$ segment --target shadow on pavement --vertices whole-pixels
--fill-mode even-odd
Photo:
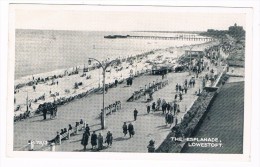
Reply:
[[[39,120],[35,120],[30,122],[43,122],[55,120],[56,119],[47,119],[43,120],[45,119],[41,119]]]
[[[165,117],[165,114],[162,114],[162,112],[157,112],[152,114],[155,116],[164,117]]]
[[[136,121],[133,120],[131,121],[126,121],[126,123],[131,123]]]
[[[89,126],[89,127],[93,127],[101,124],[99,122],[98,124],[94,124]]]
[[[76,149],[78,150],[74,150],[72,151],[79,152],[98,152],[102,151],[100,150],[90,148],[85,149],[87,150],[82,149],[80,150]],[[106,146],[103,146],[103,149],[102,150],[104,150],[110,147]]]
[[[78,140],[70,141],[70,143],[74,143],[79,142],[82,140],[80,139]]]
[[[117,137],[119,138],[115,138],[114,141],[122,141],[130,139],[130,137],[126,138],[127,137]]]
[[[158,130],[165,129],[170,129],[170,126],[168,125],[163,125],[161,126],[157,126],[156,128],[160,129]]]

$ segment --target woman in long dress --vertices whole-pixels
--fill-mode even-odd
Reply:
[[[102,137],[101,133],[99,133],[98,138],[98,150],[102,150],[103,148],[103,135]]]
[[[89,135],[87,131],[85,131],[82,138],[81,143],[84,147],[84,150],[86,150],[86,146],[88,145]]]

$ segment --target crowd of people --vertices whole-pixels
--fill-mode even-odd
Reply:
[[[91,135],[90,130],[90,128],[88,124],[81,119],[79,122],[75,122],[75,126],[73,128],[71,124],[68,125],[68,128],[64,128],[59,131],[56,132],[56,136],[52,139],[47,141],[49,142],[48,143],[62,144],[61,143],[62,140],[70,139],[71,135],[75,135],[79,133],[79,131],[83,131],[81,142],[81,146],[82,144],[84,148],[83,149],[85,152],[87,149],[87,145],[89,144],[89,140],[91,145],[91,150],[95,150],[98,151],[104,149],[104,143],[107,143],[107,147],[112,147],[113,137],[112,132],[108,131],[104,142],[104,138],[101,132],[97,136],[96,131],[93,131]]]
[[[87,146],[89,142],[89,138],[90,138],[91,150],[95,150],[99,151],[103,149],[104,149],[104,138],[102,134],[100,133],[99,132],[98,136],[94,130],[90,136],[90,134],[88,130],[85,130],[82,137],[81,142],[81,143],[84,147],[83,150],[85,151],[87,150]],[[113,136],[111,132],[109,131],[108,131],[105,139],[105,143],[107,143],[107,147],[111,147],[112,145],[113,140]]]
[[[146,107],[147,114],[149,114],[151,112],[162,111],[162,115],[165,115],[165,120],[166,126],[169,125],[173,126],[172,125],[173,123],[177,124],[178,122],[177,116],[181,111],[180,105],[183,100],[184,97],[190,89],[194,88],[196,84],[195,77],[191,75],[190,79],[186,79],[182,82],[184,83],[177,83],[175,86],[175,94],[173,98],[171,99],[174,99],[167,102],[165,99],[158,98],[157,100],[147,104]],[[181,110],[187,110],[186,105],[184,109]]]

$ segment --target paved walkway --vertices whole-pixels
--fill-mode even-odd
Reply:
[[[160,110],[154,113],[146,114],[146,104],[140,100],[133,102],[126,102],[133,92],[148,83],[154,81],[158,78],[160,80],[162,76],[156,76],[148,75],[134,79],[132,87],[125,87],[125,83],[120,85],[116,88],[109,89],[108,93],[105,96],[105,104],[108,105],[118,100],[122,101],[122,108],[120,111],[106,117],[106,125],[108,128],[104,130],[100,130],[100,120],[97,115],[102,107],[102,95],[94,94],[89,97],[78,100],[58,108],[58,114],[57,119],[52,120],[42,121],[42,117],[37,117],[16,123],[14,126],[14,151],[26,144],[29,139],[38,140],[49,140],[56,135],[56,131],[60,131],[60,129],[66,127],[70,124],[75,125],[75,122],[81,119],[86,120],[90,127],[91,131],[95,130],[98,133],[102,133],[105,139],[106,134],[109,129],[112,132],[114,140],[112,148],[107,148],[101,151],[116,152],[147,152],[147,147],[149,139],[154,139],[157,146],[165,139],[170,130],[170,126],[166,126],[164,116]],[[154,93],[154,101],[159,98],[164,99],[168,102],[174,100],[175,90],[175,85],[178,83],[183,83],[186,78],[189,79],[188,73],[169,73],[167,76],[170,84]],[[83,147],[80,143],[82,136],[82,131],[80,135],[72,136],[70,140],[63,141],[61,146],[56,147],[56,151],[82,151]],[[198,90],[201,85],[199,79],[196,79],[196,84],[194,88],[189,89],[187,94],[183,95],[183,100],[180,104],[181,113],[179,113],[178,118],[181,118],[185,113],[184,109],[186,105],[188,107],[193,103],[197,97],[193,93]],[[123,137],[122,128],[123,122],[131,122],[134,124],[136,135],[130,139],[129,136]],[[133,111],[135,107],[139,111],[137,121],[133,121]],[[90,142],[88,146],[90,152]]]

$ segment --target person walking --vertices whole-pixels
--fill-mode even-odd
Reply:
[[[171,110],[171,106],[170,102],[168,102],[167,107],[167,112],[169,113]]]
[[[89,135],[86,130],[83,134],[82,138],[81,143],[84,147],[84,151],[86,151],[86,146],[88,145]]]
[[[179,83],[179,92],[182,91],[182,87]]]
[[[46,120],[47,113],[47,109],[45,107],[43,110],[43,120]]]
[[[166,113],[165,118],[166,127],[168,124],[168,115],[170,114]]]
[[[137,119],[137,116],[138,112],[135,107],[134,114],[134,121],[138,120]]]
[[[90,137],[90,129],[87,123],[85,129],[85,130],[88,134]]]
[[[115,82],[115,86],[116,88],[118,84],[118,80],[116,78]]]
[[[177,105],[175,101],[173,107],[174,111],[174,115],[175,115],[177,110]]]
[[[147,107],[147,112],[149,115],[150,111],[150,104],[148,104]]]
[[[184,87],[185,94],[187,94],[187,86]]]
[[[135,131],[134,133],[134,127],[131,122],[128,126],[128,130],[129,132],[130,138],[134,135]]]
[[[160,97],[157,101],[157,105],[159,111],[160,110],[161,104],[161,100]]]
[[[156,103],[154,101],[152,104],[152,109],[155,113],[156,107]]]
[[[95,132],[94,130],[91,136],[91,140],[92,150],[95,148],[96,150],[97,140],[97,134],[96,136]]]
[[[180,113],[180,107],[178,103],[177,106],[177,113]]]
[[[97,139],[98,141],[98,150],[102,150],[103,148],[103,137],[101,133],[100,132]]]
[[[167,106],[167,103],[166,102],[162,104],[162,114],[165,114]]]
[[[189,83],[189,87],[192,87],[192,80],[190,80]]]
[[[112,145],[113,137],[111,132],[109,130],[106,137],[106,141],[105,142],[107,143],[108,147],[111,147]]]
[[[126,122],[124,122],[123,127],[122,126],[123,129],[123,133],[125,137],[127,133],[127,127]]]
[[[174,99],[176,101],[178,96],[176,93]]]
[[[182,93],[179,94],[180,101],[182,101],[183,97],[182,99]]]
[[[192,82],[192,87],[196,86],[195,85],[195,79],[193,79]]]
[[[173,123],[174,117],[171,112],[170,114],[169,112],[168,117],[168,124],[172,125]]]

